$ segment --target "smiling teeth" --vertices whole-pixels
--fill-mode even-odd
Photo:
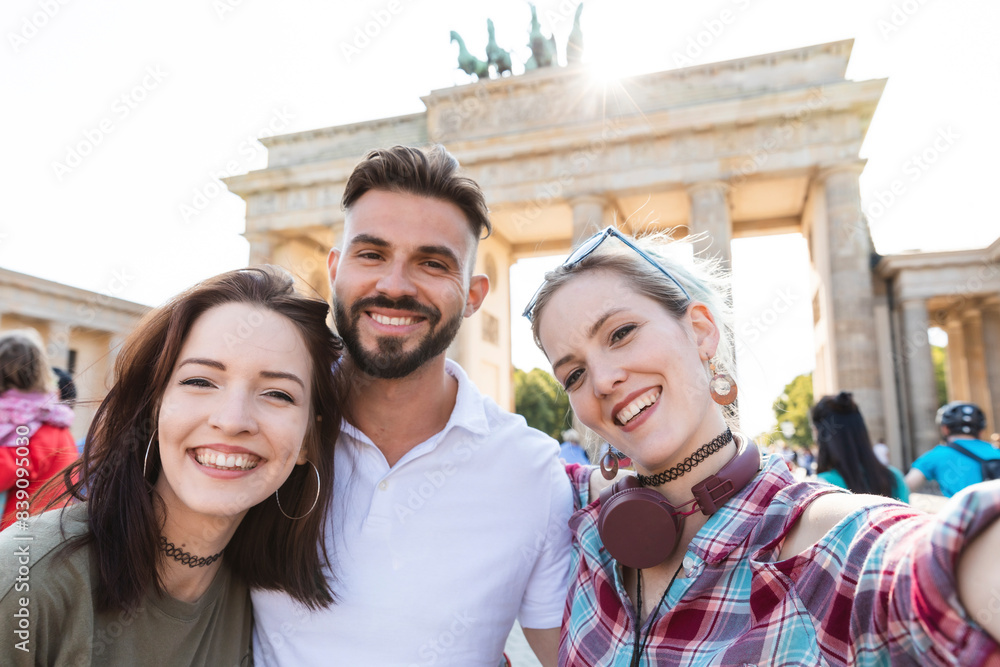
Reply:
[[[251,454],[240,454],[234,455],[211,451],[198,451],[195,457],[199,463],[208,467],[220,469],[230,469],[247,470],[255,468],[258,465],[260,458]]]
[[[660,389],[653,389],[646,393],[636,399],[617,414],[615,418],[621,425],[625,425],[646,408],[654,403],[660,397]]]
[[[407,326],[417,322],[417,318],[407,317],[388,317],[372,312],[371,317],[377,322],[384,325],[399,326]]]

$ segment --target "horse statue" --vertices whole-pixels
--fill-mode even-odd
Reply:
[[[499,47],[495,39],[495,30],[494,25],[491,19],[487,19],[488,41],[486,48],[487,62],[494,67],[498,77],[502,76],[506,71],[512,73],[510,52]]]
[[[583,6],[582,1],[577,7],[573,26],[567,42],[566,55],[568,65],[572,65],[579,64],[582,60],[584,44],[582,31],[580,27],[580,19]]]
[[[481,60],[470,53],[467,49],[464,41],[456,31],[451,31],[451,41],[459,43],[458,68],[468,74],[476,76],[477,80],[489,77],[489,63]]]
[[[557,50],[554,35],[547,38],[542,35],[540,25],[538,21],[536,8],[533,3],[528,3],[531,10],[531,26],[528,45],[533,54],[525,64],[525,71],[550,66],[556,63]]]

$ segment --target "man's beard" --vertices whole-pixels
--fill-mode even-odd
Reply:
[[[442,319],[442,313],[435,308],[423,305],[410,296],[394,300],[384,296],[376,296],[354,302],[348,314],[338,299],[334,299],[334,314],[337,331],[343,340],[353,365],[369,376],[382,379],[396,379],[408,376],[429,360],[445,351],[457,335],[464,315],[460,310],[453,318],[445,322],[440,329],[435,330]],[[364,348],[359,339],[359,321],[365,310],[377,307],[409,311],[425,317],[431,331],[420,341],[416,348],[408,352],[402,351],[405,341],[402,337],[390,336],[375,337],[376,351],[369,351]]]

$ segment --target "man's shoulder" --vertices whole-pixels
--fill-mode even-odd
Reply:
[[[555,439],[533,427],[529,426],[522,415],[504,410],[491,400],[488,400],[485,410],[489,425],[491,435],[501,435],[532,446],[551,446],[552,451],[557,454],[559,449],[559,443]]]

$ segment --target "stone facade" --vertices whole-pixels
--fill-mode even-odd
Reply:
[[[986,248],[957,251],[906,253],[881,258],[876,268],[878,279],[884,283],[881,299],[890,318],[893,368],[898,380],[898,393],[886,397],[886,410],[895,410],[899,416],[902,447],[898,452],[904,462],[908,462],[937,443],[939,438],[934,419],[939,403],[936,393],[934,371],[928,334],[928,327],[941,327],[948,335],[946,366],[948,400],[968,400],[979,405],[987,415],[987,435],[1000,430],[1000,276],[1000,242],[999,238]]]
[[[45,341],[51,364],[73,372],[78,398],[72,430],[75,439],[85,436],[94,413],[110,387],[114,361],[121,344],[140,318],[149,310],[146,306],[0,268],[0,331],[27,328],[35,328]]]

